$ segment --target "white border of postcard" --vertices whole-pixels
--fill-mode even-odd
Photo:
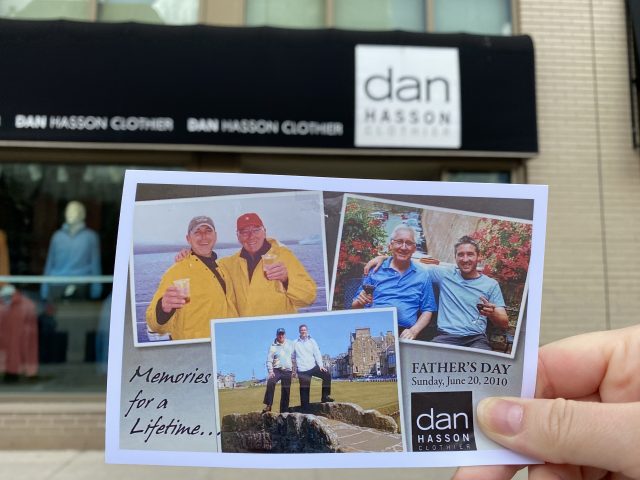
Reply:
[[[108,463],[240,468],[306,469],[311,468],[387,468],[442,467],[473,465],[529,464],[536,460],[501,448],[468,452],[436,452],[428,454],[417,452],[384,454],[376,453],[355,453],[346,455],[326,454],[235,454],[121,449],[120,445],[123,342],[125,325],[125,310],[136,193],[137,184],[233,187],[302,190],[350,193],[368,195],[406,195],[527,200],[533,201],[533,233],[529,274],[527,313],[527,333],[522,339],[523,373],[521,395],[528,398],[534,396],[541,308],[543,263],[546,229],[547,187],[538,185],[513,185],[352,179],[220,173],[146,171],[128,170],[125,175],[114,270],[113,299],[111,314],[107,392],[105,457]]]

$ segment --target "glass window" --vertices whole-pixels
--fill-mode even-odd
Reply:
[[[310,28],[321,28],[325,26],[325,0],[246,0],[246,24],[249,26],[262,26],[267,25],[281,27]]]
[[[334,0],[334,23],[337,28],[352,29],[383,30],[390,30],[397,29],[411,31],[425,31],[425,25],[426,17],[424,0]]]
[[[511,0],[433,0],[434,32],[463,32],[493,35],[512,35],[512,27]]]
[[[89,0],[5,0],[0,3],[0,17],[6,18],[25,19],[33,20],[54,19],[87,20],[92,20],[93,10],[93,1]]]
[[[464,182],[489,183],[511,183],[511,173],[507,171],[449,171],[443,173],[443,181]]]
[[[134,21],[144,23],[179,25],[194,24],[198,22],[199,8],[199,0],[100,0],[98,8],[98,21],[109,22],[117,22]]]
[[[7,360],[0,363],[0,392],[99,392],[105,390],[111,287],[121,198],[125,167],[120,165],[45,164],[8,163],[0,165],[0,318],[0,358]]]

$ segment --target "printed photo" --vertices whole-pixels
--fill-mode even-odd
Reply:
[[[230,453],[312,453],[399,452],[406,451],[403,434],[400,430],[402,410],[397,327],[394,308],[280,316],[257,319],[217,320],[211,324],[213,366],[220,451]]]
[[[304,312],[327,311],[327,267],[322,196],[320,192],[306,191],[188,198],[134,202],[133,249],[130,266],[133,325],[135,345],[142,346],[209,341],[211,319],[251,317]]]
[[[374,309],[378,307],[397,307],[400,341],[471,350],[513,358],[523,317],[532,240],[532,221],[447,209],[347,194],[344,198],[342,218],[338,240],[338,253],[334,268],[331,302],[333,310]]]

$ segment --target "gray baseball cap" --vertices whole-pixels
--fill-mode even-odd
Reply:
[[[210,217],[206,216],[195,216],[190,222],[188,228],[188,234],[190,234],[199,227],[203,225],[207,225],[211,227],[215,232],[215,226],[213,221]]]

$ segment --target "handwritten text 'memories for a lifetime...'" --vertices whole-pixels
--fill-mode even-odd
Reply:
[[[124,417],[127,418],[131,415],[135,419],[128,434],[143,437],[146,444],[153,436],[213,436],[213,431],[206,432],[200,424],[186,424],[179,418],[166,415],[166,411],[171,411],[169,399],[165,397],[146,396],[144,389],[139,389],[135,396],[127,400]],[[129,379],[129,383],[140,382],[155,384],[209,384],[212,375],[199,372],[198,368],[190,372],[169,373],[165,372],[154,372],[153,367],[145,369],[141,366],[137,366],[135,371]]]

